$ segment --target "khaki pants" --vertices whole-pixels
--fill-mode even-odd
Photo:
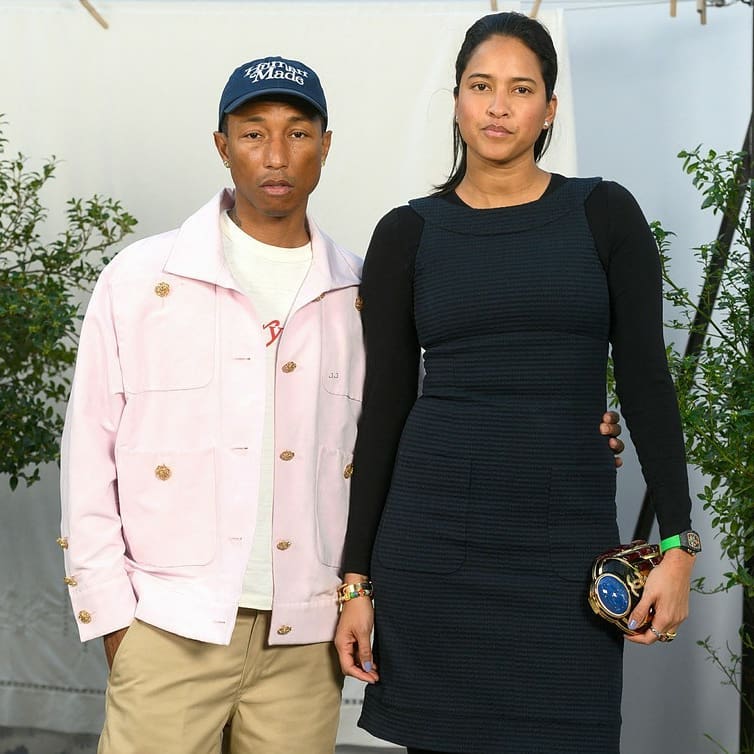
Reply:
[[[332,643],[271,647],[267,643],[270,613],[241,608],[229,647],[187,639],[135,620],[127,632],[117,652],[108,683],[105,723],[97,754],[220,754],[222,744],[223,754],[333,754],[343,680]]]

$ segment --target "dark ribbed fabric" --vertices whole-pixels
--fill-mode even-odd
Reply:
[[[591,613],[584,596],[592,557],[618,542],[614,497],[616,476],[611,454],[597,427],[605,406],[605,370],[610,322],[610,304],[606,279],[584,211],[584,201],[599,180],[572,180],[540,201],[517,207],[479,211],[431,197],[410,203],[425,222],[412,276],[417,340],[426,349],[423,391],[405,421],[387,498],[373,550],[371,574],[376,592],[375,653],[381,680],[368,688],[360,724],[375,735],[404,745],[467,754],[616,754],[619,748],[622,638]],[[563,441],[552,443],[552,421]]]
[[[675,392],[668,368],[663,337],[661,272],[658,252],[652,233],[634,197],[623,187],[611,181],[601,181],[583,203],[588,223],[607,281],[610,300],[610,338],[621,411],[635,447],[656,513],[662,539],[690,528],[690,503],[682,430]],[[408,205],[391,210],[376,226],[366,257],[361,288],[367,363],[363,405],[355,451],[348,526],[343,563],[345,572],[368,574],[374,538],[391,481],[399,439],[407,417],[416,399],[420,347],[414,319],[414,268],[425,220]],[[554,173],[542,199],[545,205],[570,179]],[[560,433],[559,416],[552,415],[548,429],[551,444],[572,441]],[[454,193],[441,197],[445,203],[465,206]],[[477,264],[476,274],[483,279],[489,272]],[[463,256],[463,265],[477,263],[472,256]],[[489,210],[475,210],[484,216]]]

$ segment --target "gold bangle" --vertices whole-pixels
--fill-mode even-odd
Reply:
[[[372,597],[374,592],[371,580],[362,582],[341,584],[337,589],[338,603],[342,604],[358,597]]]

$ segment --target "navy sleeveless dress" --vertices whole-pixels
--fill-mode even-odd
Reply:
[[[605,375],[609,326],[609,291],[584,210],[584,201],[600,179],[573,179],[540,201],[516,207],[478,210],[430,197],[409,203],[425,221],[414,269],[415,328],[426,356],[423,389],[403,428],[390,488],[373,549],[371,574],[376,593],[375,657],[382,680],[367,689],[360,725],[380,737],[410,746],[469,754],[615,754],[619,749],[623,641],[615,630],[592,614],[585,596],[593,556],[617,543],[614,461],[598,425],[606,404]]]

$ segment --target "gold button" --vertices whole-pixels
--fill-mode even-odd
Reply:
[[[155,468],[155,475],[159,480],[164,481],[168,480],[171,477],[172,473],[169,467],[165,465],[161,464]]]
[[[353,474],[353,464],[349,463],[350,464],[347,464],[344,470],[343,475],[345,479],[350,479]]]
[[[278,541],[276,545],[277,549],[282,551],[286,550],[291,546],[291,542],[287,540],[280,540],[282,541]]]
[[[72,587],[77,586],[77,582],[75,578],[66,576],[63,580],[65,584]]]
[[[324,299],[325,295],[325,293],[324,292],[314,299],[316,301],[321,301]]]
[[[81,623],[87,624],[92,621],[92,617],[89,612],[85,610],[81,610],[78,614],[78,618]]]
[[[294,371],[297,367],[296,363],[292,361],[289,361],[282,366],[282,371],[285,373],[290,373]]]
[[[281,625],[277,630],[277,634],[280,635],[285,635],[289,634],[292,630],[291,626],[285,625]]]
[[[279,456],[281,460],[286,461],[292,460],[294,458],[295,454],[294,452],[289,450],[284,450],[286,451],[281,452]]]
[[[364,302],[362,297],[361,296],[357,296],[354,303],[355,307],[357,311],[361,311],[363,308]]]
[[[168,296],[170,292],[170,288],[169,284],[164,282],[160,282],[155,286],[154,290],[155,294],[159,297],[164,297]]]
[[[65,537],[60,537],[56,539],[56,543],[63,549],[68,549],[68,539]]]

